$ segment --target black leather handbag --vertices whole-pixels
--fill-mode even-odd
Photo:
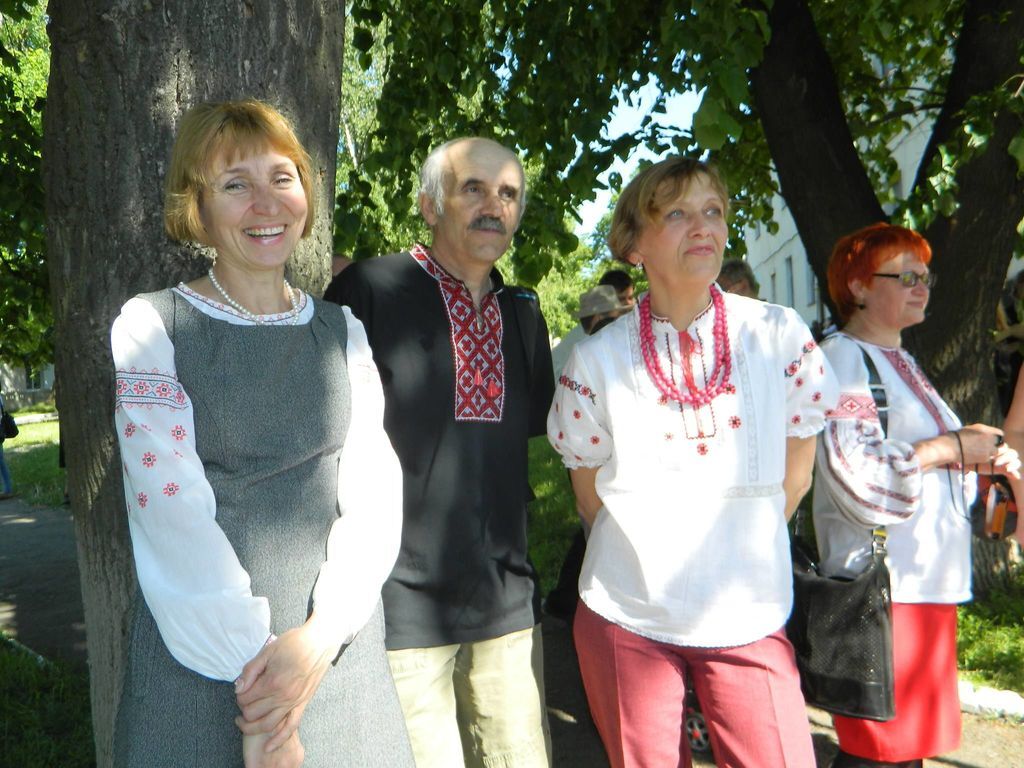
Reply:
[[[797,536],[792,541],[794,588],[794,606],[786,630],[795,652],[805,698],[808,703],[835,714],[881,721],[891,720],[894,715],[891,597],[889,573],[885,563],[885,529],[873,531],[873,553],[868,567],[853,580],[823,576],[804,542]]]
[[[836,714],[879,721],[891,720],[894,716],[894,682],[892,644],[892,612],[890,579],[886,563],[885,528],[880,526],[872,531],[872,556],[867,568],[853,579],[823,576],[807,544],[796,534],[792,539],[794,605],[786,630],[795,651],[804,697],[809,704]],[[887,398],[878,371],[866,351],[862,349],[869,381],[883,433],[887,430]]]

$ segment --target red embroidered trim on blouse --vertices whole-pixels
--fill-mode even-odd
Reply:
[[[156,405],[169,407],[176,410],[184,408],[186,404],[186,396],[180,384],[174,376],[156,371],[149,372],[132,370],[116,370],[116,389],[115,404],[122,407],[143,406],[151,407]]]
[[[487,293],[481,301],[480,322],[470,293],[464,284],[450,275],[433,258],[427,249],[418,244],[410,249],[411,255],[424,270],[437,281],[449,318],[452,353],[455,369],[454,415],[456,421],[475,421],[500,422],[502,418],[505,386],[503,350],[503,322],[497,298],[493,293]]]
[[[826,411],[826,418],[835,420],[844,419],[858,419],[879,423],[877,407],[872,395],[854,394],[844,392],[840,394],[839,400],[835,408]]]
[[[932,417],[940,433],[944,433],[949,428],[932,396],[935,390],[921,369],[916,364],[912,365],[899,350],[881,349],[882,352],[901,378],[906,384]]]

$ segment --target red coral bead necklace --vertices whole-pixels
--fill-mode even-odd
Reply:
[[[642,356],[648,373],[656,387],[664,396],[677,402],[698,408],[709,403],[720,394],[736,391],[730,382],[731,372],[731,354],[724,300],[720,291],[713,283],[709,288],[714,312],[713,335],[714,366],[704,388],[698,388],[690,377],[686,377],[686,393],[681,392],[672,380],[665,375],[658,358],[652,324],[651,302],[649,293],[641,300],[639,311],[639,331]],[[690,345],[684,342],[683,337],[689,339],[687,331],[679,331],[681,353],[685,354]]]

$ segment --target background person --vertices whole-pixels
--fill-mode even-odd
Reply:
[[[629,310],[634,303],[631,297],[625,301],[616,289],[608,284],[600,284],[594,288],[587,291],[580,295],[579,311],[575,314],[579,322],[552,350],[551,354],[554,374],[556,379],[560,374],[571,351],[577,343]]]
[[[2,482],[3,490],[0,494],[0,500],[8,499],[15,496],[10,472],[3,453],[3,444],[5,440],[5,436],[0,431],[0,482]],[[1,392],[0,395],[0,414],[4,413],[4,400]]]
[[[612,286],[615,290],[620,302],[631,309],[635,304],[635,284],[633,278],[626,272],[620,269],[611,269],[606,271],[598,281],[599,286],[605,285]]]
[[[183,117],[167,177],[165,227],[172,238],[210,246],[216,258],[206,275],[178,287],[135,297],[125,304],[110,333],[117,381],[115,420],[119,437],[132,544],[141,591],[130,632],[128,669],[115,727],[116,766],[239,766],[259,766],[413,765],[384,650],[379,590],[395,559],[400,535],[400,468],[382,427],[384,398],[362,326],[349,312],[292,288],[284,278],[285,264],[312,226],[315,198],[309,158],[287,121],[266,103],[242,101],[198,105]]]
[[[791,559],[786,521],[809,486],[815,437],[834,398],[828,367],[806,326],[792,310],[724,293],[715,286],[727,241],[728,193],[715,168],[681,156],[656,163],[638,175],[620,194],[608,242],[615,257],[644,268],[651,288],[631,313],[578,345],[565,368],[548,421],[548,436],[570,470],[580,512],[591,524],[573,632],[590,708],[612,766],[682,766],[690,763],[683,727],[687,675],[691,675],[708,724],[718,764],[788,768],[813,768],[815,760],[793,652],[783,630],[792,605]]]
[[[495,263],[506,253],[520,221],[526,194],[523,170],[516,154],[489,139],[463,137],[432,150],[421,171],[420,211],[432,233],[432,246],[415,245],[410,251],[356,262],[334,279],[325,297],[350,306],[365,325],[385,389],[385,425],[402,463],[405,505],[401,553],[383,592],[389,656],[419,768],[505,765],[523,768],[549,765],[550,742],[545,704],[538,586],[527,548],[528,438],[542,433],[553,386],[547,329],[534,292],[505,285]]]
[[[755,299],[759,299],[759,284],[750,265],[746,260],[738,258],[724,260],[717,282],[720,288],[724,291]]]
[[[828,268],[828,289],[842,320],[842,331],[828,337],[822,345],[841,385],[840,403],[830,414],[817,451],[817,486],[814,498],[814,524],[824,573],[852,577],[866,568],[871,556],[871,529],[885,525],[892,593],[895,688],[895,718],[887,723],[834,716],[840,750],[834,768],[889,765],[922,766],[922,759],[958,748],[960,740],[960,709],[957,687],[956,646],[956,604],[971,599],[970,507],[975,491],[975,478],[963,465],[1015,473],[1020,464],[1016,452],[1003,443],[1000,431],[981,424],[963,427],[901,342],[901,331],[924,320],[934,276],[928,269],[932,252],[925,239],[911,229],[878,223],[843,237],[835,246]],[[884,433],[869,387],[865,353],[872,359],[884,386],[888,406],[887,427]]]

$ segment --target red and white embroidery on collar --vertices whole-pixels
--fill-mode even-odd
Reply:
[[[448,314],[452,352],[455,370],[454,415],[456,421],[474,421],[501,422],[503,412],[505,385],[505,370],[502,345],[503,337],[503,321],[496,294],[489,293],[484,296],[478,314],[470,293],[465,284],[448,273],[433,258],[426,248],[418,244],[410,248],[411,255],[427,274],[436,280]]]

